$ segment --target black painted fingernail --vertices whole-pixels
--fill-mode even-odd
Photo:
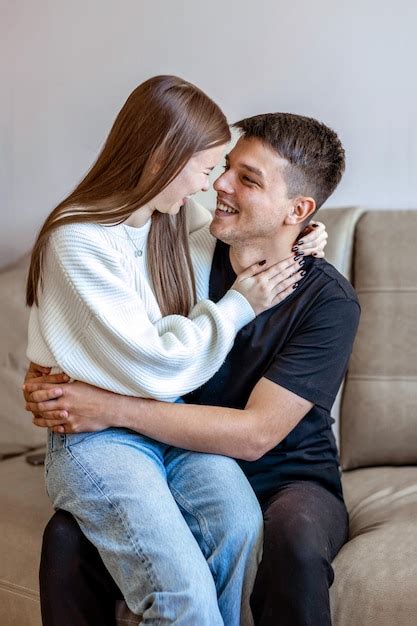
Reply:
[[[266,261],[267,260],[263,260],[259,262],[260,267],[261,266],[265,265]]]
[[[302,251],[298,251],[298,255],[302,256],[302,255],[306,254]]]
[[[305,263],[305,259],[302,259],[298,262],[300,267],[302,267]]]
[[[294,283],[296,284],[293,284],[292,288],[295,289],[298,287],[298,283]]]
[[[294,259],[296,261],[300,259],[301,257],[301,255],[299,254],[295,256]]]
[[[316,223],[312,224],[311,223],[312,228],[317,228],[318,226],[318,224]]]
[[[292,251],[296,252],[297,250],[298,252],[298,246],[296,245],[294,245],[292,249]]]
[[[306,275],[306,270],[304,270],[300,272],[300,276],[302,276]]]
[[[296,242],[299,244],[297,245],[303,245],[304,242],[300,240],[301,241]]]

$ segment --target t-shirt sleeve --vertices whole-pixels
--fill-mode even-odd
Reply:
[[[355,300],[344,297],[326,300],[311,310],[302,321],[289,339],[284,348],[275,358],[264,375],[268,379],[309,401],[327,410],[331,409],[347,368],[360,317],[360,306]]]

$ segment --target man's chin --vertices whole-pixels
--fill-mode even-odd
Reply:
[[[232,229],[228,228],[223,224],[214,218],[210,225],[210,233],[216,238],[225,243],[231,243],[234,239],[233,233]]]

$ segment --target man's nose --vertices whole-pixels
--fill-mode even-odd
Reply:
[[[229,194],[233,194],[233,187],[229,176],[227,171],[222,174],[215,180],[213,184],[213,188],[218,192],[220,191]]]

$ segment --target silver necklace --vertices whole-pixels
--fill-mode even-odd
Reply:
[[[125,231],[128,238],[133,245],[135,249],[134,255],[136,256],[134,257],[141,257],[143,254],[143,250],[138,248],[135,242],[131,237],[128,230],[124,224],[123,227]]]

